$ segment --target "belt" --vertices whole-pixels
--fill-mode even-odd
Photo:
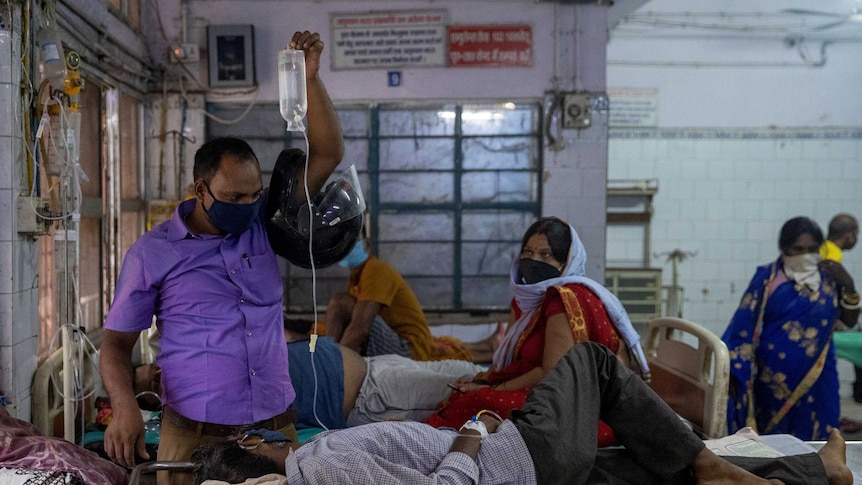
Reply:
[[[196,421],[186,417],[166,405],[162,411],[162,420],[180,428],[197,431],[202,435],[224,437],[241,434],[254,429],[263,429],[278,430],[287,426],[293,423],[295,419],[296,410],[290,407],[282,413],[271,418],[259,421],[254,423],[242,425],[228,425]]]

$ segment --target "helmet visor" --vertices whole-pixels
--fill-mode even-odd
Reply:
[[[313,204],[319,213],[319,222],[324,226],[334,226],[343,221],[349,220],[362,214],[366,207],[355,165],[351,165],[346,170],[336,176],[335,180],[327,185],[319,201]]]

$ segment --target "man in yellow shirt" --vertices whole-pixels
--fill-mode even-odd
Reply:
[[[828,227],[828,235],[826,240],[820,250],[821,258],[825,260],[831,260],[839,263],[843,263],[843,251],[852,249],[855,245],[857,241],[859,232],[859,224],[855,217],[849,214],[841,213],[834,216],[831,220]],[[855,366],[855,373],[856,377],[853,386],[853,397],[856,402],[862,403],[862,368]]]
[[[855,245],[858,239],[859,227],[857,220],[850,214],[842,213],[833,217],[829,224],[827,239],[820,251],[822,259],[831,260],[839,263],[843,263],[843,251],[852,249]]]
[[[328,303],[326,314],[326,335],[333,337],[335,341],[365,356],[396,353],[421,361],[453,359],[471,361],[474,357],[473,352],[490,344],[491,340],[466,344],[451,336],[434,337],[431,333],[422,308],[415,294],[400,273],[388,263],[368,254],[368,240],[361,240],[339,265],[351,269],[347,292],[334,295]]]

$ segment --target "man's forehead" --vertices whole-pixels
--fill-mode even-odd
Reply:
[[[253,192],[263,188],[262,179],[262,174],[259,166],[255,161],[241,166],[226,167],[223,163],[213,175],[210,182],[222,188],[232,188],[243,191],[250,190]]]

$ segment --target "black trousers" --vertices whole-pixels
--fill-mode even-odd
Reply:
[[[689,466],[705,445],[641,379],[618,361],[608,349],[598,344],[587,342],[574,346],[540,385],[532,390],[521,410],[512,412],[511,418],[519,430],[532,457],[539,484],[570,484],[658,485],[696,483]],[[814,453],[776,459],[732,457],[730,461],[761,477],[780,479],[788,485],[795,484],[806,485],[827,484],[825,470],[819,457]],[[597,449],[598,419],[610,424],[623,448]]]

